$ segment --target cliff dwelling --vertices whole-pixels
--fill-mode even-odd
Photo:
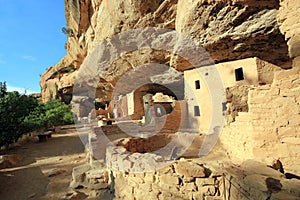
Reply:
[[[77,113],[79,136],[88,135],[88,139],[84,138],[87,151],[87,164],[74,169],[72,185],[74,189],[82,187],[95,191],[101,198],[116,199],[187,199],[191,200],[226,199],[300,199],[299,187],[300,162],[299,117],[300,88],[299,75],[299,2],[295,0],[271,0],[259,1],[247,0],[209,1],[203,0],[137,1],[92,1],[70,0],[65,2],[68,28],[73,29],[74,35],[68,40],[66,57],[42,76],[41,81],[43,101],[59,97],[68,101],[72,97],[72,104]],[[211,127],[215,109],[224,122]],[[76,70],[63,75],[56,72],[64,72],[70,63]],[[212,83],[222,81],[222,88]],[[219,79],[214,80],[217,70]],[[280,162],[281,167],[273,166]],[[194,41],[185,40],[185,36]],[[186,52],[186,46],[192,47]],[[219,95],[213,96],[216,90]]]

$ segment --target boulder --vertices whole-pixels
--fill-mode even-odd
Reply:
[[[14,154],[10,154],[12,155],[1,155],[0,158],[0,169],[13,167],[13,166],[17,165],[17,163],[21,162],[23,159],[24,158],[20,155]]]
[[[207,177],[206,169],[204,167],[197,164],[190,162],[183,161],[185,162],[178,161],[180,162],[175,163],[174,166],[175,172],[179,175],[185,177],[192,177],[201,178]]]

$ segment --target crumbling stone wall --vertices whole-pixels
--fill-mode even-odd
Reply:
[[[226,163],[219,164],[215,161],[207,161],[204,163],[199,159],[188,160],[180,159],[171,164],[152,172],[135,173],[124,171],[114,170],[95,161],[92,165],[85,165],[75,168],[73,172],[73,181],[70,186],[74,188],[84,187],[94,191],[100,199],[128,200],[141,200],[145,199],[154,200],[172,200],[176,199],[191,200],[228,200],[232,199],[236,200],[263,199],[298,199],[300,196],[300,190],[299,188],[300,180],[296,179],[286,179],[282,173],[273,169],[262,163],[252,160],[248,160],[239,165],[234,165]]]
[[[226,88],[226,97],[227,101],[226,108],[226,118],[227,124],[231,124],[230,123],[235,121],[235,119],[239,112],[248,112],[249,108],[248,107],[248,97],[249,87],[251,86],[245,85],[237,85],[237,86]]]
[[[278,159],[282,162],[285,170],[296,174],[300,174],[300,160],[296,158],[300,155],[300,107],[300,74],[298,69],[292,69],[294,70],[282,71],[275,73],[274,82],[270,85],[259,86],[251,88],[249,92],[248,99],[249,111],[246,113],[239,112],[234,122],[225,127],[221,136],[221,141],[227,150],[230,157],[237,162],[247,159],[256,159],[270,164],[273,160]]]
[[[116,171],[111,172],[115,178],[114,181],[114,189],[115,199],[161,199],[166,200],[173,199],[190,199],[201,200],[205,197],[212,199],[220,199],[223,193],[222,180],[222,174],[212,173],[212,171],[202,164],[194,161],[189,161],[184,160],[180,161],[177,161],[173,164],[155,172],[149,173],[127,173]]]

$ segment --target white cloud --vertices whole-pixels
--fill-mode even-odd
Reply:
[[[21,94],[25,94],[25,93],[27,94],[40,93],[40,91],[32,91],[32,90],[28,88],[24,88],[18,87],[7,85],[7,91],[11,92],[16,91],[17,91]]]
[[[29,55],[25,55],[21,56],[22,59],[30,61],[35,61],[38,59],[36,57]]]

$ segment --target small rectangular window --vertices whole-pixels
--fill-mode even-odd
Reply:
[[[235,68],[235,73],[236,81],[239,81],[244,80],[243,68],[237,68],[236,70]]]
[[[200,110],[199,106],[194,106],[194,116],[200,116]]]
[[[198,80],[196,81],[195,82],[195,87],[196,89],[200,89],[200,81]]]
[[[228,103],[224,102],[222,104],[222,111],[226,111],[227,109],[227,104]]]

